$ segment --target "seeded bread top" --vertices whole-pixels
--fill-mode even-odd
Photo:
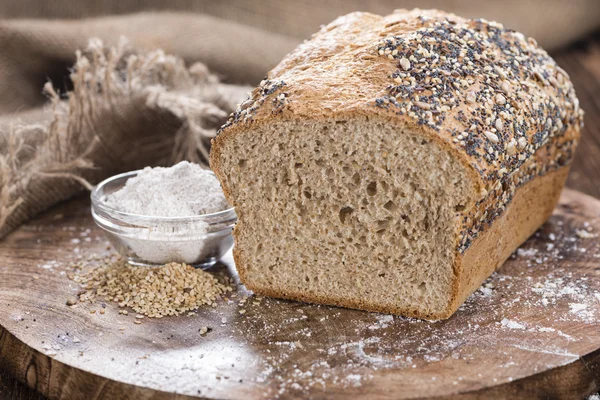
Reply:
[[[378,115],[419,130],[454,153],[470,170],[479,193],[475,206],[465,210],[460,248],[464,252],[478,232],[500,215],[518,187],[533,178],[570,162],[579,137],[583,114],[568,76],[535,41],[494,22],[466,19],[439,10],[398,10],[386,17],[365,13],[353,13],[339,18],[323,28],[284,59],[252,93],[251,98],[243,103],[224,126],[222,131],[233,131],[272,119],[319,118],[342,118],[346,115]]]

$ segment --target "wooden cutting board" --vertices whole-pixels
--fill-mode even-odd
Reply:
[[[64,302],[79,289],[66,275],[71,271],[68,263],[86,254],[110,252],[100,230],[92,224],[87,199],[79,199],[62,205],[17,230],[0,243],[0,367],[50,398],[102,399],[225,398],[366,398],[371,399],[431,397],[497,398],[579,398],[600,389],[600,240],[592,234],[600,232],[600,201],[574,191],[565,191],[553,217],[448,321],[429,322],[351,310],[270,299],[257,300],[251,296],[240,315],[239,297],[189,315],[150,320],[136,326],[133,315],[119,315],[116,305],[107,302],[104,314],[89,312],[99,307],[83,303],[70,308]],[[218,267],[235,274],[231,257]],[[204,325],[213,329],[203,337],[198,332]],[[238,296],[250,294],[239,287]]]

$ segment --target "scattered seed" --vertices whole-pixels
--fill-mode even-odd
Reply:
[[[402,57],[399,62],[401,67],[404,71],[408,71],[411,67],[411,63],[410,62],[406,57]]]
[[[489,131],[485,131],[484,134],[488,140],[489,140],[493,143],[498,143],[499,141],[499,139],[497,135]]]
[[[547,85],[549,84],[547,82],[541,73],[537,70],[534,70],[534,75],[542,84]]]
[[[249,100],[246,100],[239,105],[240,110],[244,110],[250,107],[254,102],[252,99],[247,99]]]
[[[497,130],[498,131],[502,131],[503,127],[503,123],[501,119],[499,118],[497,118],[495,122],[495,127]]]
[[[506,73],[503,69],[496,65],[494,67],[495,72],[501,77],[504,79],[508,78]]]
[[[431,109],[431,105],[427,103],[419,101],[416,101],[414,104],[418,107],[422,109],[427,110]]]
[[[473,91],[469,91],[466,96],[466,101],[469,103],[475,103],[476,101],[476,95]]]
[[[511,138],[511,139],[507,145],[507,152],[511,155],[515,153],[515,147],[517,142],[516,142],[514,138]]]

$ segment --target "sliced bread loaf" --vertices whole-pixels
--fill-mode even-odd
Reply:
[[[399,10],[385,17],[357,12],[334,20],[284,59],[237,110],[213,141],[211,164],[240,220],[235,229],[235,261],[243,283],[251,290],[266,295],[430,319],[446,318],[548,218],[558,200],[578,138],[583,115],[568,76],[534,41],[492,22],[465,19],[439,11]]]

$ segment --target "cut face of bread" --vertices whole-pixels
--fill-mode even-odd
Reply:
[[[463,165],[436,141],[413,129],[372,117],[357,116],[343,120],[295,121],[275,122],[240,132],[224,142],[219,151],[219,166],[231,202],[235,205],[239,220],[236,230],[236,263],[247,288],[269,295],[375,310],[382,310],[430,318],[446,315],[455,295],[455,257],[461,212],[472,205],[476,193]]]

